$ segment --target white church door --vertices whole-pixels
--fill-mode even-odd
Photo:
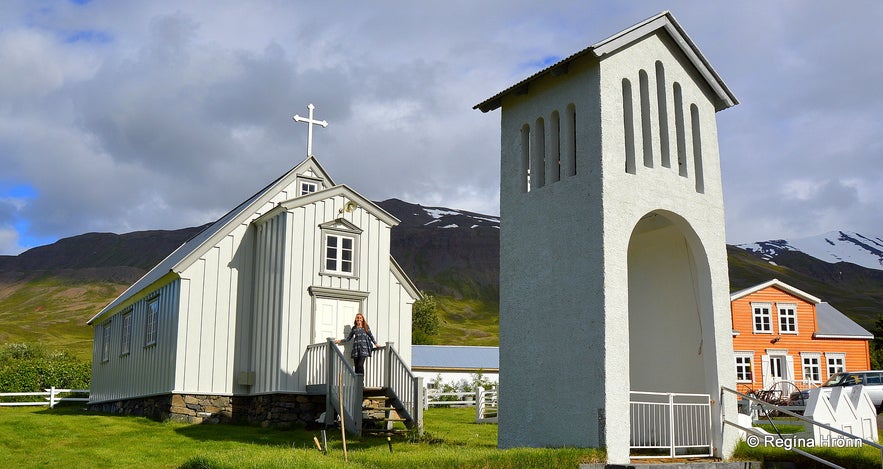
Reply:
[[[313,343],[320,343],[325,341],[329,337],[344,339],[346,334],[349,330],[355,316],[360,310],[360,301],[354,301],[320,297],[315,299],[315,308],[313,322],[314,326]]]

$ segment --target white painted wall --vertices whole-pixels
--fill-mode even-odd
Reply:
[[[565,76],[546,75],[531,82],[527,95],[506,95],[503,100],[501,143],[501,261],[500,362],[501,378],[499,446],[504,447],[531,446],[607,446],[608,462],[627,464],[629,439],[629,390],[718,393],[721,385],[735,385],[731,342],[723,209],[714,107],[708,90],[670,40],[653,35],[597,60],[589,55],[571,64]],[[577,109],[577,174],[523,193],[521,169],[521,129],[572,105]],[[662,166],[655,75],[658,60],[665,70],[668,135],[672,167]],[[635,164],[632,174],[626,171],[626,136],[623,106],[623,77],[632,82]],[[702,161],[702,185],[696,182],[690,105],[698,110]],[[672,83],[679,82],[686,118],[679,145]],[[719,454],[729,455],[736,441],[733,431],[714,441]],[[641,69],[647,71],[649,102],[642,105],[640,98]],[[649,144],[643,144],[642,112],[650,111]],[[684,148],[688,176],[678,174],[677,149]],[[644,166],[644,148],[653,152],[652,167]],[[642,218],[660,216],[658,227]],[[720,428],[719,409],[714,408],[715,428]]]

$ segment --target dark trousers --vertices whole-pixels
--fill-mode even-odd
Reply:
[[[364,374],[364,364],[367,357],[365,356],[356,356],[358,357],[353,357],[355,372],[358,374]]]

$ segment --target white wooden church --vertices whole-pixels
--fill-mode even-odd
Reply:
[[[93,372],[90,407],[97,410],[197,422],[236,421],[282,426],[312,421],[325,411],[329,419],[339,413],[340,391],[343,395],[347,429],[361,431],[361,401],[372,393],[398,409],[398,416],[409,426],[420,425],[419,390],[423,388],[411,372],[411,305],[421,295],[390,254],[390,230],[399,223],[397,219],[347,186],[335,183],[313,156],[309,157],[185,243],[87,322],[94,327]],[[379,343],[386,344],[367,361],[364,379],[351,368],[348,351],[331,343],[328,338],[344,338],[357,311],[363,313]]]

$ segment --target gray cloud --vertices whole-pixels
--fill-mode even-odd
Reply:
[[[390,198],[498,214],[499,114],[473,111],[471,106],[542,67],[668,7],[643,1],[377,3],[370,5],[267,1],[256,2],[96,2],[35,7],[29,2],[9,3],[0,22],[0,150],[0,189],[21,185],[33,188],[35,196],[21,201],[16,213],[0,208],[0,254],[19,252],[32,239],[51,239],[93,231],[125,231],[193,226],[215,219],[304,158],[306,126],[290,119],[314,102],[318,118],[330,121],[329,128],[316,130],[314,152],[333,177],[375,200]],[[823,2],[752,2],[728,5],[692,0],[673,5],[675,15],[743,104],[718,114],[730,243],[848,229],[880,235],[880,141],[883,62],[875,60],[883,35],[875,25],[883,18],[883,5],[873,0],[851,3],[849,8]],[[19,236],[13,215],[26,218],[30,228]]]

